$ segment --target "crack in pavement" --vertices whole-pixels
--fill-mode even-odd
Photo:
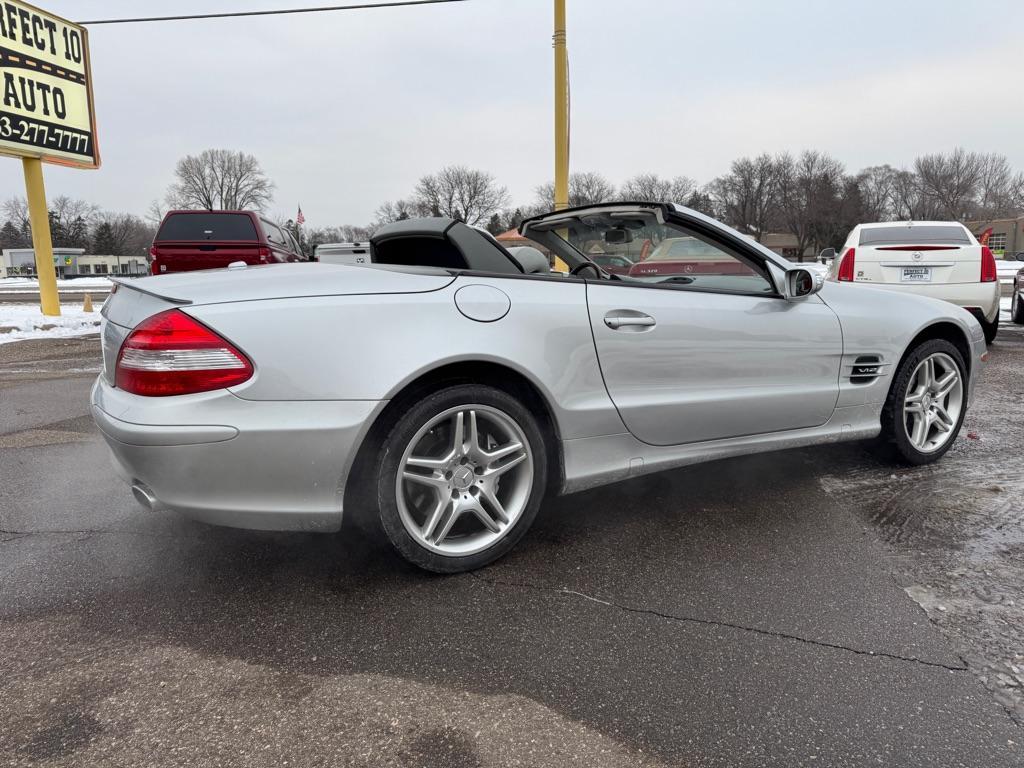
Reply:
[[[109,535],[120,535],[151,536],[155,538],[164,538],[145,531],[137,531],[118,529],[86,529],[76,530],[58,529],[36,530],[18,530],[0,529],[0,536],[24,537],[29,536],[62,535],[92,535],[96,534]]]
[[[820,647],[843,651],[876,658],[885,658],[948,670],[954,672],[963,672],[969,670],[966,662],[958,653],[962,666],[957,666],[885,652],[865,650],[823,641],[811,639],[788,633],[724,621],[681,615],[670,614],[647,608],[641,608],[600,598],[563,587],[552,587],[524,582],[514,582],[485,577],[475,573],[468,573],[473,579],[495,586],[528,589],[575,597],[630,613],[646,615],[677,622],[725,628],[758,634],[778,639],[786,639]]]

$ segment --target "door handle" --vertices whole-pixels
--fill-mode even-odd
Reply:
[[[630,310],[628,311],[609,312],[604,318],[605,324],[611,329],[615,330],[626,327],[647,328],[653,327],[657,324],[654,318],[643,313]]]

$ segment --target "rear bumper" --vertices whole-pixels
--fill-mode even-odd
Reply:
[[[976,316],[983,317],[986,322],[994,322],[999,313],[1000,287],[998,282],[980,283],[936,284],[907,284],[864,282],[856,282],[852,284],[862,286],[918,295],[939,299],[967,309],[977,309]]]
[[[210,524],[265,530],[333,531],[340,529],[345,481],[355,452],[383,402],[373,401],[249,401],[224,391],[165,398],[144,398],[113,388],[99,377],[91,393],[92,414],[113,454],[117,468],[129,483],[141,486],[152,498],[146,505],[156,509],[170,509]]]

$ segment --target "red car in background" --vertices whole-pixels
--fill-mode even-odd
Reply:
[[[715,275],[732,274],[755,274],[754,270],[738,260],[726,254],[721,250],[694,237],[667,238],[657,245],[647,258],[634,264],[629,268],[628,275],[632,277],[652,277],[662,275],[678,276],[688,274],[710,274]]]
[[[607,272],[611,274],[617,274],[624,275],[628,274],[634,263],[632,260],[624,256],[612,254],[589,254],[588,258]]]
[[[150,250],[151,270],[154,275],[177,272],[227,267],[231,263],[241,261],[251,265],[301,261],[307,260],[292,236],[285,230],[257,213],[250,211],[173,210],[167,213],[160,225]]]

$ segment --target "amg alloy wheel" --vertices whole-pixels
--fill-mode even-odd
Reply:
[[[918,364],[911,378],[904,400],[903,421],[905,432],[912,445],[923,453],[930,453],[943,447],[953,436],[953,429],[958,423],[964,400],[964,390],[961,373],[957,365],[948,354],[937,352],[927,357]]]
[[[514,545],[529,526],[538,509],[546,478],[544,444],[535,419],[520,403],[503,391],[488,387],[464,385],[440,391],[414,407],[400,419],[385,442],[378,484],[381,523],[388,537],[402,555],[419,566],[439,572],[455,572],[480,567],[498,558]]]
[[[469,404],[446,410],[426,423],[410,441],[400,462],[401,471],[396,480],[396,499],[406,531],[422,546],[441,555],[454,556],[474,554],[495,544],[512,529],[526,506],[532,486],[533,456],[522,430],[509,416],[498,410],[481,404]]]
[[[883,443],[892,446],[905,461],[912,464],[925,464],[936,460],[948,450],[958,434],[966,412],[967,398],[966,370],[961,354],[953,344],[943,339],[932,339],[921,344],[906,355],[896,372],[882,414],[882,431],[880,437]]]

